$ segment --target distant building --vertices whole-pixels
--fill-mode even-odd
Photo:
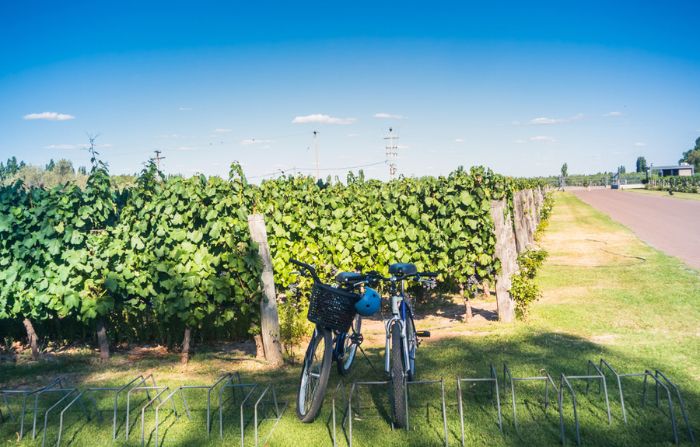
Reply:
[[[650,173],[665,177],[666,176],[690,176],[694,175],[694,166],[686,163],[682,163],[678,165],[662,166],[650,166]]]

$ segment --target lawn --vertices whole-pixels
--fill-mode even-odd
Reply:
[[[696,193],[674,192],[672,196],[666,191],[662,191],[641,189],[627,189],[623,191],[655,196],[670,197],[679,199],[692,200],[700,200],[700,194]]]
[[[551,374],[558,387],[560,374],[586,374],[587,361],[604,358],[621,372],[641,372],[647,369],[660,369],[681,388],[694,427],[700,427],[700,273],[642,243],[627,229],[567,193],[558,193],[550,224],[540,244],[551,253],[538,278],[544,296],[533,306],[527,321],[506,325],[493,322],[461,323],[422,345],[417,358],[420,379],[444,379],[449,443],[459,446],[460,430],[455,391],[455,377],[487,377],[490,363],[498,369],[504,433],[498,431],[495,408],[491,403],[487,384],[464,385],[466,445],[555,445],[559,443],[559,419],[555,402],[545,411],[542,404],[543,382],[521,382],[517,384],[518,429],[514,428],[510,393],[501,377],[504,361],[516,377]],[[239,371],[245,382],[276,385],[280,401],[292,402],[270,435],[273,420],[263,420],[259,434],[272,446],[331,446],[331,397],[327,398],[321,415],[314,424],[302,424],[295,419],[294,393],[299,367],[294,365],[272,371],[239,351],[212,348],[198,351],[186,368],[179,365],[175,354],[135,359],[119,353],[106,366],[96,363],[94,353],[76,352],[38,363],[0,364],[0,384],[38,384],[60,374],[79,387],[122,384],[139,373],[153,373],[161,386],[211,383],[224,371]],[[647,406],[641,406],[641,379],[624,378],[629,424],[623,424],[617,386],[609,374],[607,383],[613,422],[608,424],[603,397],[595,386],[585,395],[585,381],[575,381],[583,444],[600,446],[672,445],[671,426],[666,412],[653,406],[653,388]],[[416,385],[411,394],[411,430],[392,430],[387,421],[386,391],[380,387],[359,390],[363,414],[353,416],[354,445],[420,446],[442,444],[443,427],[440,414],[439,385]],[[207,393],[191,390],[187,394],[192,410],[192,422],[165,411],[160,433],[164,445],[229,445],[240,442],[236,407],[226,405],[224,440],[219,440],[218,412],[214,419],[212,437],[207,440],[203,408]],[[105,396],[96,399],[105,420],[84,421],[77,410],[69,410],[62,444],[81,446],[105,445],[111,442],[111,401]],[[15,443],[18,424],[7,420],[0,425],[0,439],[8,445],[38,445],[39,441],[31,441],[31,418],[29,438]],[[375,372],[361,356],[349,380],[384,380],[383,374]],[[119,438],[115,445],[139,445],[140,427],[133,414],[130,441],[124,441],[124,411],[120,411]],[[567,395],[564,400],[567,443],[575,443],[571,398]],[[383,346],[368,344],[368,356],[376,368],[381,370]],[[252,411],[246,410],[246,445],[253,445]],[[680,442],[689,444],[686,427],[676,407]],[[153,416],[146,412],[146,438],[153,445]],[[347,431],[338,426],[338,445],[347,445]],[[52,418],[47,442],[55,440],[57,422]],[[339,378],[333,370],[329,391],[334,390]],[[342,418],[343,393],[339,393],[338,418]]]

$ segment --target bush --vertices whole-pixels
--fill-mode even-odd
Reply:
[[[535,282],[535,278],[538,270],[540,268],[547,256],[547,252],[541,248],[524,252],[518,258],[518,263],[520,270],[517,274],[512,277],[512,282],[510,292],[512,297],[516,303],[516,316],[522,319],[526,318],[530,305],[535,301],[541,297],[541,291]]]

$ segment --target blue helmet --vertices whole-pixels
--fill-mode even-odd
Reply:
[[[371,316],[378,312],[381,306],[381,297],[377,291],[366,286],[365,291],[360,300],[355,303],[355,308],[358,313],[363,316]]]

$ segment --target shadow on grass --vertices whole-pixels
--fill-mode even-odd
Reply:
[[[503,417],[503,434],[498,431],[495,407],[490,400],[489,387],[484,385],[468,387],[462,391],[465,404],[465,437],[468,445],[556,445],[559,441],[559,419],[556,394],[551,393],[548,411],[544,410],[544,382],[517,382],[515,386],[518,429],[513,424],[511,391],[502,374],[503,362],[507,363],[515,377],[541,376],[547,371],[559,387],[560,375],[586,375],[588,359],[597,362],[604,357],[621,373],[641,372],[656,368],[668,373],[676,383],[692,384],[681,388],[692,426],[697,428],[699,395],[695,381],[684,372],[681,365],[660,365],[653,359],[636,357],[634,352],[612,350],[579,337],[552,332],[516,336],[444,339],[422,346],[417,355],[418,374],[420,380],[445,378],[449,440],[450,444],[460,443],[460,432],[456,393],[456,377],[489,377],[488,365],[493,364],[497,368]],[[586,445],[673,445],[671,424],[663,395],[659,409],[655,405],[654,385],[650,383],[647,405],[641,406],[642,378],[622,379],[629,423],[623,423],[618,388],[613,375],[605,371],[612,423],[608,424],[604,394],[599,392],[597,382],[591,381],[590,393],[585,392],[586,380],[572,380],[577,399],[582,442]],[[439,412],[439,392],[422,390],[412,395],[411,399],[427,401],[437,410],[430,421],[430,429],[422,433],[399,431],[393,433],[398,445],[439,445],[442,437],[442,422]],[[574,420],[570,394],[564,392],[564,418],[567,441],[575,444]],[[354,434],[355,445],[370,445],[377,433],[377,426],[369,423],[364,431],[361,424],[355,424]],[[358,358],[353,380],[380,380],[362,358]],[[687,427],[681,415],[677,400],[673,395],[678,432],[681,443],[689,443]],[[376,367],[382,365],[383,349],[369,349],[370,356]],[[375,401],[381,401],[382,390],[374,389]],[[388,427],[389,419],[385,416],[382,423]]]
[[[602,346],[579,337],[553,332],[523,333],[517,335],[443,339],[422,345],[417,354],[418,379],[425,380],[444,378],[449,445],[459,445],[461,437],[456,395],[456,377],[488,377],[490,363],[497,367],[503,420],[503,433],[498,428],[495,408],[488,385],[463,386],[465,434],[466,445],[512,446],[521,445],[557,445],[559,441],[559,417],[555,395],[550,395],[550,406],[546,411],[543,404],[544,382],[518,382],[516,386],[517,430],[513,423],[511,389],[503,382],[502,367],[506,362],[515,377],[540,376],[546,370],[559,386],[559,374],[575,375],[586,374],[586,360],[606,359],[621,373],[640,372],[658,367],[681,386],[692,426],[697,428],[700,394],[696,380],[685,372],[682,365],[658,364],[655,359],[642,357],[621,347]],[[609,446],[672,445],[671,425],[663,400],[659,409],[654,404],[654,388],[650,387],[650,398],[645,406],[641,405],[641,379],[623,379],[629,424],[623,423],[617,384],[611,375],[606,377],[613,424],[608,424],[605,401],[596,384],[592,383],[590,392],[585,394],[585,381],[578,380],[573,383],[577,393],[581,438],[584,445]],[[362,403],[367,405],[362,418],[354,421],[353,435],[354,445],[413,446],[442,445],[443,430],[439,386],[416,386],[411,391],[411,430],[391,430],[389,422],[391,413],[387,387],[371,387],[363,396]],[[330,427],[331,397],[340,377],[333,371],[322,413],[314,424],[303,424],[296,419],[294,403],[299,367],[288,367],[258,372],[242,372],[244,382],[255,382],[262,385],[275,384],[280,402],[289,402],[286,412],[271,434],[272,421],[260,422],[262,438],[269,436],[268,446],[300,446],[331,445]],[[161,445],[176,446],[224,445],[241,443],[236,405],[226,406],[223,442],[218,435],[218,407],[212,405],[212,434],[207,438],[204,420],[204,398],[192,398],[193,419],[165,420],[161,432]],[[100,424],[94,419],[84,424],[72,424],[63,445],[88,446],[111,442],[111,418]],[[371,368],[363,356],[358,356],[352,374],[345,379],[347,393],[352,381],[386,380],[383,374],[383,348],[369,348],[368,355],[375,369]],[[30,381],[22,375],[41,372],[43,378],[63,374],[64,370],[49,364],[45,371],[38,365],[16,365],[14,370],[3,375]],[[81,387],[80,377],[103,370],[98,364],[71,359],[66,365]],[[570,395],[564,394],[564,414],[567,443],[576,443]],[[338,445],[347,445],[347,434],[340,422],[347,409],[346,400],[340,399],[337,408]],[[16,424],[6,420],[0,426],[0,441],[5,442],[15,439]],[[675,411],[681,444],[690,444],[686,427],[677,405]],[[252,424],[246,420],[246,439],[252,442]],[[184,384],[173,378],[168,385],[172,388]],[[145,436],[152,443],[152,421]],[[109,408],[109,398],[105,397],[100,406]],[[133,368],[141,368],[145,361],[140,361]],[[17,445],[33,445],[29,440]],[[231,369],[236,370],[236,362],[231,362]]]

